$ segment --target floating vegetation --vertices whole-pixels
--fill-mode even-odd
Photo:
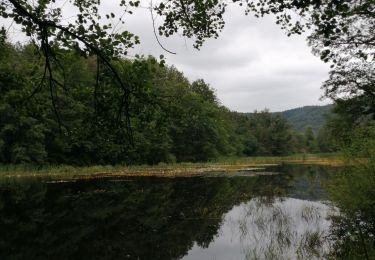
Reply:
[[[288,157],[258,157],[238,158],[228,159],[216,162],[202,163],[191,163],[163,164],[152,166],[147,166],[143,165],[137,166],[125,166],[121,165],[113,166],[101,166],[79,167],[65,166],[35,167],[27,165],[14,165],[0,166],[0,179],[31,177],[47,177],[55,179],[94,179],[133,176],[147,176],[170,177],[215,176],[225,175],[229,176],[234,175],[253,177],[251,176],[279,174],[276,172],[272,172],[266,171],[266,168],[275,167],[281,164],[297,164],[312,165],[335,166],[343,166],[345,162],[337,158],[324,158],[317,156],[290,156]]]

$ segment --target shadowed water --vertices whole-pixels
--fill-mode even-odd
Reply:
[[[326,218],[332,210],[328,205],[322,202],[328,199],[323,185],[334,169],[317,166],[284,165],[266,170],[276,174],[265,174],[257,176],[241,172],[240,176],[228,177],[212,177],[170,178],[140,177],[55,183],[44,180],[24,180],[4,182],[0,185],[0,259],[297,259],[321,259],[329,250],[329,241],[326,236],[331,222]]]

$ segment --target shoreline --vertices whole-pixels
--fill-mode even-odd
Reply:
[[[292,155],[294,156],[272,157],[242,157],[218,160],[217,162],[195,163],[179,163],[169,164],[163,163],[152,166],[146,165],[128,166],[124,165],[106,166],[97,166],[76,167],[64,165],[56,166],[47,166],[36,168],[35,166],[19,165],[4,165],[0,167],[0,179],[36,178],[69,179],[93,179],[97,178],[150,176],[159,177],[180,177],[207,176],[215,174],[225,174],[232,175],[233,173],[246,172],[261,173],[268,167],[277,166],[281,164],[318,165],[337,167],[348,165],[340,156],[324,155],[310,155],[300,156]]]

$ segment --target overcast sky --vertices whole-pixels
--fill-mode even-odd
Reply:
[[[176,67],[186,75],[191,81],[201,78],[217,90],[217,96],[223,104],[232,110],[247,112],[268,108],[272,111],[280,111],[306,105],[320,105],[329,103],[329,100],[319,100],[323,92],[320,88],[321,84],[328,76],[329,66],[313,55],[306,42],[306,36],[296,36],[288,37],[275,23],[273,17],[267,17],[258,19],[244,15],[243,9],[236,7],[229,7],[225,15],[226,26],[218,39],[211,39],[206,42],[199,52],[192,47],[192,42],[182,37],[159,38],[166,48],[177,53],[176,55],[168,54],[158,45],[154,35],[150,13],[147,9],[139,8],[134,15],[127,16],[124,28],[140,36],[141,42],[132,52],[147,55],[151,54],[157,57],[161,54],[165,56],[168,64]],[[119,10],[118,1],[103,1],[105,10],[112,11]]]
[[[275,24],[273,16],[259,19],[244,15],[243,10],[237,7],[230,7],[225,16],[226,26],[219,38],[208,40],[200,51],[195,50],[190,42],[180,36],[172,39],[161,38],[163,45],[168,49],[178,53],[174,55],[165,53],[157,43],[152,31],[150,13],[146,10],[140,11],[129,20],[126,26],[137,34],[141,36],[141,44],[135,51],[144,54],[158,55],[165,54],[168,64],[176,66],[180,70],[191,80],[202,78],[217,90],[217,94],[221,102],[230,109],[242,112],[248,112],[268,108],[272,111],[280,111],[306,105],[320,105],[329,103],[329,100],[319,101],[323,91],[319,88],[328,75],[329,66],[313,55],[306,41],[306,36],[295,36],[289,37]]]

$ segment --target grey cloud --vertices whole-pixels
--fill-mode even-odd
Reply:
[[[178,57],[176,63],[182,66],[187,67],[194,68],[194,70],[205,70],[209,71],[228,70],[239,69],[248,65],[255,62],[258,58],[258,54],[253,52],[249,52],[243,53],[238,52],[236,46],[215,46],[215,48],[211,50],[203,50],[201,55],[197,54],[198,58],[190,53],[184,53]]]

